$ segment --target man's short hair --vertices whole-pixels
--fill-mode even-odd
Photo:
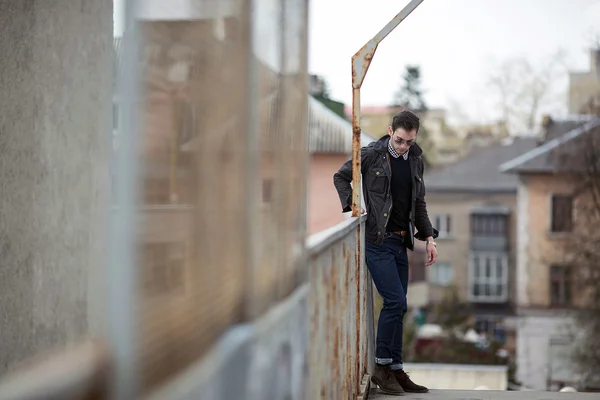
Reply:
[[[412,112],[407,110],[403,110],[398,113],[393,117],[392,124],[392,131],[395,132],[398,128],[402,128],[407,131],[416,130],[418,134],[420,126],[420,121],[419,117]]]

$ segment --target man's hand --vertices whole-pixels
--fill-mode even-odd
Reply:
[[[426,246],[427,260],[425,264],[426,267],[433,265],[436,262],[437,258],[437,250],[435,245],[433,244],[427,244]],[[433,237],[429,237],[428,239],[427,237],[427,242],[433,242]]]
[[[361,208],[361,215],[365,215],[366,214],[366,210],[363,208]]]

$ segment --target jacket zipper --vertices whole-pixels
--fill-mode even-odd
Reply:
[[[389,173],[388,185],[388,189],[387,192],[388,198],[390,198],[391,182],[392,175],[391,164],[389,158],[389,156],[384,156],[384,157],[387,161]],[[391,201],[390,200],[390,205],[384,227],[384,229],[388,227],[387,226],[391,213],[391,211],[393,206],[393,202]]]
[[[417,182],[421,183],[421,178],[416,174],[414,175],[415,181],[413,185],[413,197],[411,211],[411,217],[413,225],[414,226],[416,230],[415,213],[415,204],[414,204],[416,200],[416,186]]]

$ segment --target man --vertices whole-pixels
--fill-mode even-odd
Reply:
[[[361,149],[361,170],[363,185],[363,196],[367,210],[366,232],[366,262],[377,289],[383,298],[383,304],[378,323],[376,346],[376,366],[370,380],[385,393],[398,395],[407,392],[423,393],[429,390],[425,387],[414,383],[403,370],[402,351],[403,318],[407,310],[408,261],[407,249],[414,250],[414,238],[426,241],[427,260],[426,267],[435,263],[437,256],[435,239],[439,233],[432,226],[427,213],[423,177],[424,166],[421,148],[415,143],[420,125],[419,117],[409,111],[403,111],[394,116],[387,135]],[[349,159],[334,176],[334,184],[338,192],[344,213],[351,210],[352,186],[352,163]]]

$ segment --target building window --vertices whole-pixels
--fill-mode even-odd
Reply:
[[[572,269],[568,266],[559,266],[555,265],[550,267],[550,300],[552,306],[570,306],[572,303]]]
[[[490,237],[507,236],[507,215],[489,215],[475,214],[471,216],[471,235],[477,237]]]
[[[144,204],[149,205],[166,205],[171,203],[170,198],[170,190],[169,181],[165,179],[146,179],[143,184],[144,186]]]
[[[439,237],[441,238],[450,236],[451,232],[452,225],[451,221],[451,217],[448,213],[444,215],[439,215],[435,216],[434,221],[435,228],[439,231]]]
[[[167,242],[163,243],[146,243],[142,245],[141,262],[143,279],[144,285],[143,290],[149,295],[154,295],[166,293],[183,287],[185,271],[185,244],[178,242]]]
[[[506,253],[486,252],[474,252],[471,256],[469,271],[470,293],[471,301],[478,302],[502,302],[506,301],[508,294],[508,258]]]
[[[449,286],[452,282],[453,276],[453,272],[452,267],[450,263],[438,262],[429,267],[429,282],[435,284],[443,286]]]
[[[262,200],[265,204],[266,203],[272,202],[273,196],[273,179],[264,179],[262,182]]]
[[[566,195],[553,195],[551,199],[551,219],[550,228],[552,233],[570,232],[572,231],[573,219],[573,200],[572,196]]]

